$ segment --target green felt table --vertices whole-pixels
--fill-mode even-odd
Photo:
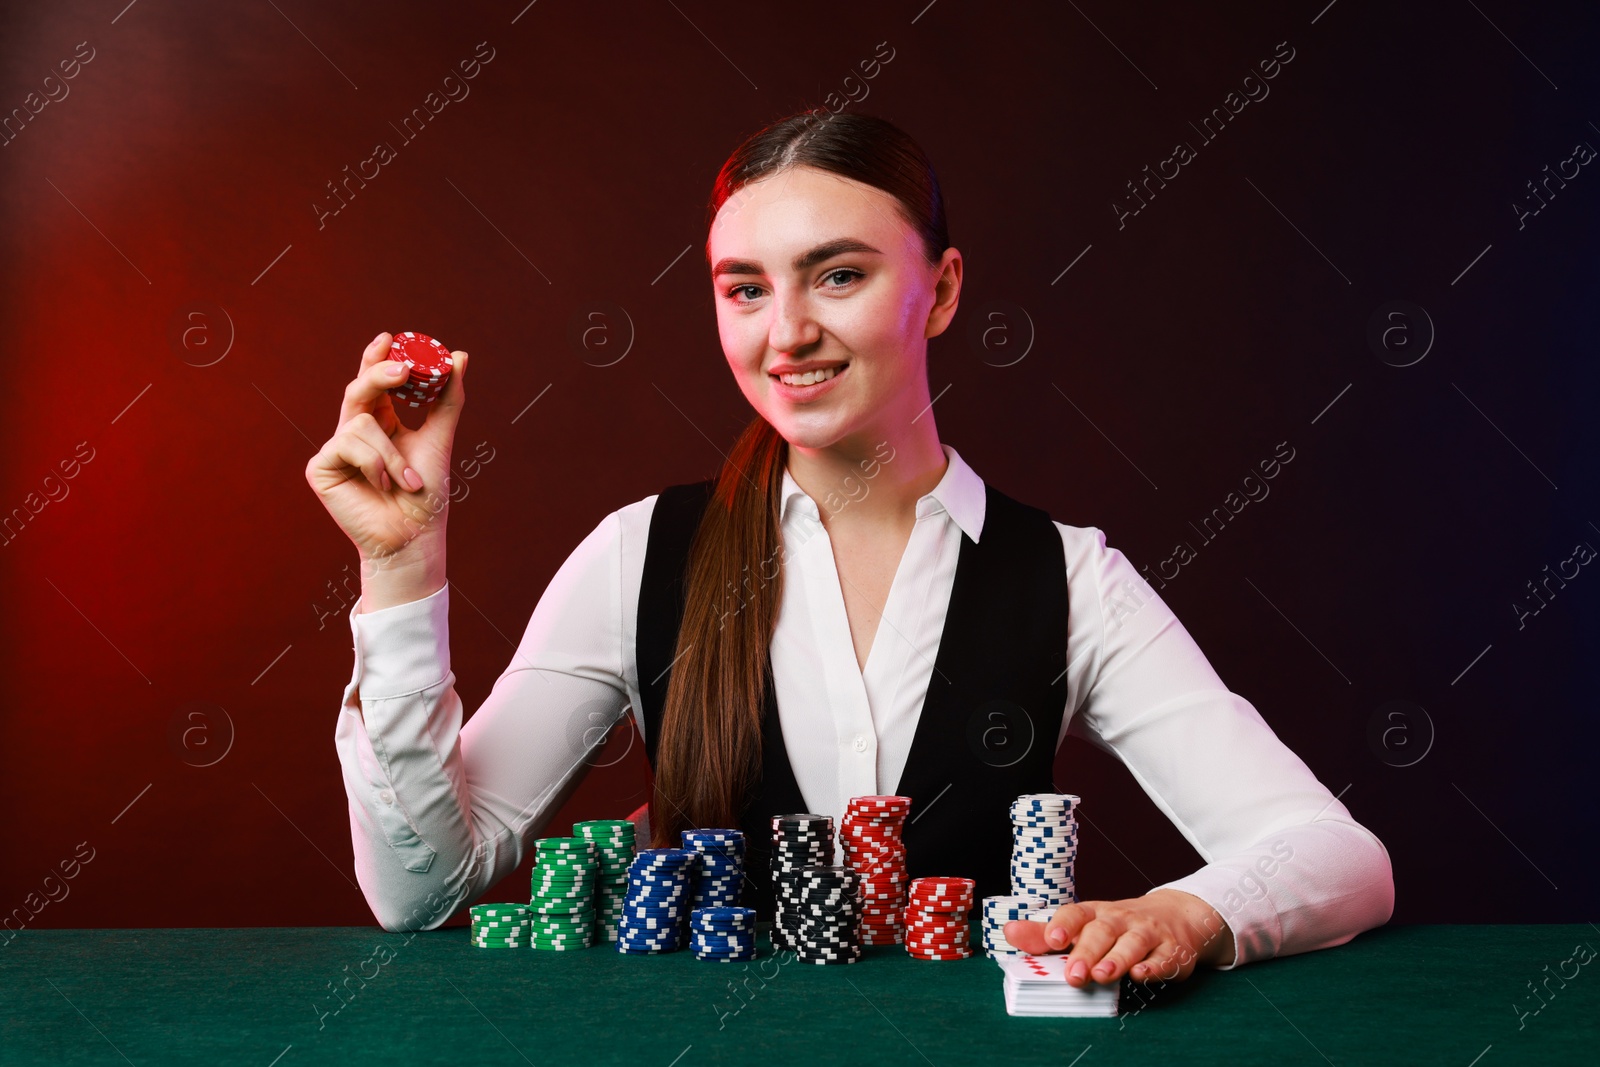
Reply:
[[[982,955],[960,962],[922,962],[894,949],[872,949],[854,966],[816,966],[773,956],[746,966],[700,962],[688,953],[625,957],[607,947],[567,953],[473,948],[464,927],[409,935],[368,928],[137,929],[23,931],[0,951],[0,995],[5,1009],[0,1064],[415,1064],[486,1065],[608,1064],[871,1065],[1040,1064],[1411,1064],[1600,1063],[1600,959],[1566,963],[1580,944],[1600,948],[1600,929],[1590,925],[1488,926],[1391,927],[1372,931],[1343,946],[1196,976],[1138,996],[1123,985],[1123,1015],[1115,1019],[1019,1019],[1005,1014],[999,967]],[[330,991],[351,975],[345,999]]]

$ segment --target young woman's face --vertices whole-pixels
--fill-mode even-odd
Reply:
[[[941,332],[954,312],[960,276],[960,254],[949,248],[938,268],[926,262],[920,237],[901,216],[896,199],[877,188],[810,167],[798,166],[746,185],[724,203],[712,225],[708,246],[721,346],[742,391],[754,408],[792,445],[822,449],[842,442],[869,449],[927,405],[926,339]],[[784,384],[779,371],[793,363],[836,376],[814,384]],[[938,283],[952,259],[955,265],[942,290]]]

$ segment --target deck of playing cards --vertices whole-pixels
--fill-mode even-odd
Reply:
[[[1066,980],[1067,954],[1030,955],[1025,953],[1007,954],[996,954],[996,961],[1004,973],[1004,994],[1007,1013],[1020,1016],[1088,1017],[1109,1017],[1118,1015],[1120,982],[1104,985],[1092,980],[1080,988],[1069,985]]]

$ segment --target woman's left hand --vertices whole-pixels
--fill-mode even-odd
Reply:
[[[1225,965],[1235,959],[1232,932],[1216,909],[1192,894],[1172,889],[1157,889],[1141,897],[1114,901],[1094,900],[1060,906],[1048,924],[1021,920],[1008,921],[1004,929],[1006,939],[1016,948],[1036,955],[1061,951],[1072,944],[1068,959],[1068,984],[1080,988],[1092,979],[1106,985],[1120,980],[1125,973],[1136,981],[1187,979],[1198,964]]]

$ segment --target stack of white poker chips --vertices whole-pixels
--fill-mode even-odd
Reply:
[[[1009,921],[1030,919],[1033,914],[1053,915],[1052,911],[1046,910],[1047,902],[1040,898],[1029,896],[989,896],[982,899],[983,923],[983,946],[989,958],[995,958],[999,955],[1021,955],[1022,951],[1011,944],[1004,936],[1004,928]]]
[[[1041,898],[1049,907],[1076,902],[1074,867],[1078,844],[1075,810],[1081,798],[1068,794],[1029,794],[1018,797],[1011,805],[1014,839],[1011,863],[1011,890],[1013,895]]]

